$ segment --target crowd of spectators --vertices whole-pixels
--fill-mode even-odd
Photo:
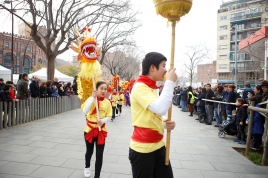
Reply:
[[[251,87],[249,82],[245,82],[245,89],[241,96],[238,92],[237,94],[235,85],[231,84],[216,84],[212,89],[211,84],[207,84],[203,87],[201,87],[194,89],[190,86],[186,88],[184,87],[174,87],[174,98],[173,103],[180,108],[182,112],[190,112],[189,116],[191,117],[195,115],[197,116],[196,120],[200,120],[201,113],[206,115],[205,125],[212,125],[213,121],[217,121],[214,127],[223,127],[223,123],[230,119],[234,119],[237,127],[237,138],[233,140],[241,144],[245,144],[246,140],[246,135],[245,131],[250,118],[249,115],[248,105],[250,105],[254,100],[254,106],[266,108],[266,104],[259,105],[262,102],[267,101],[268,97],[268,81],[262,81],[262,83],[254,88]],[[251,149],[260,149],[261,142],[264,129],[265,118],[259,112],[254,112],[252,132],[253,140],[251,144]],[[213,102],[218,101],[220,102]]]
[[[0,101],[16,101],[30,99],[52,97],[70,96],[77,95],[77,89],[76,76],[74,79],[73,84],[70,82],[66,83],[62,81],[58,81],[58,77],[55,77],[53,81],[49,80],[45,81],[41,81],[38,77],[34,76],[30,79],[28,78],[28,74],[25,73],[20,75],[16,86],[12,81],[6,81],[6,84],[5,82],[1,77],[0,80]]]

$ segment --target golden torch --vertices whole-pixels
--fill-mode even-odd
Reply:
[[[180,21],[180,18],[189,12],[192,6],[192,0],[153,0],[156,9],[156,13],[159,14],[165,18],[167,18],[170,23],[171,21],[172,31],[172,35],[171,52],[170,69],[174,69],[174,59],[175,39],[175,31],[176,23]],[[167,131],[166,146],[166,151],[165,164],[168,165],[169,163],[170,142],[170,131]],[[171,106],[168,112],[168,120],[171,120],[172,108]]]

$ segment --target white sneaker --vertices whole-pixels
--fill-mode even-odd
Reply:
[[[90,168],[84,168],[84,176],[87,178],[89,178],[91,174],[91,172]]]

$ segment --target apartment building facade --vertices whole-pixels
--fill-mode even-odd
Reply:
[[[218,77],[218,83],[234,83],[235,55],[235,43],[237,43],[237,58],[236,56],[238,74],[237,75],[237,83],[238,87],[244,87],[244,82],[249,81],[255,87],[255,78],[259,78],[263,76],[263,71],[256,71],[253,66],[257,64],[262,65],[261,60],[255,59],[251,56],[242,52],[238,51],[238,43],[242,40],[246,38],[258,30],[262,27],[266,25],[268,17],[268,5],[266,0],[232,0],[227,2],[226,2],[221,5],[217,15],[217,64],[216,69]],[[237,28],[237,40],[235,37],[235,25]]]

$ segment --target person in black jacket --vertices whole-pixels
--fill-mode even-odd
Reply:
[[[52,87],[52,82],[53,81],[49,80],[46,82],[47,90],[47,97],[52,97],[50,96],[54,93],[54,89]]]
[[[201,99],[205,99],[206,95],[206,88],[201,88],[201,90],[198,95],[197,108],[198,114],[198,118],[195,120],[199,120],[199,117],[201,113],[205,113],[206,112],[205,109],[205,101]]]
[[[74,95],[78,95],[77,90],[77,84],[76,79],[77,81],[77,76],[75,76],[73,82],[72,88],[73,88]]]
[[[234,142],[238,142],[240,144],[244,144],[246,143],[245,139],[246,141],[244,130],[246,122],[248,116],[247,109],[247,105],[244,104],[244,100],[241,98],[237,98],[236,103],[237,110],[236,115],[236,121],[238,133],[237,131],[237,137],[234,141]]]
[[[0,91],[3,90],[3,89],[5,85],[3,78],[0,78]]]
[[[32,81],[30,85],[30,90],[32,99],[33,98],[39,98],[40,96],[40,89],[38,83],[37,84],[38,78],[35,76],[33,76]]]
[[[262,100],[263,95],[263,91],[261,85],[257,85],[254,89],[254,92],[257,99],[258,99],[258,103],[260,103]]]
[[[227,102],[234,103],[236,102],[236,93],[234,91],[236,87],[235,88],[234,84],[229,84],[228,86],[228,90],[229,94],[228,95]],[[236,109],[236,106],[235,105],[227,104],[226,108],[226,112],[228,116],[231,115],[232,115],[232,111]]]
[[[44,98],[48,97],[47,91],[47,87],[46,82],[42,82],[40,86],[40,98]]]
[[[213,106],[213,102],[205,101],[205,105],[207,117],[208,119],[206,125],[211,125],[213,117],[212,114]],[[207,84],[206,87],[206,91],[207,91],[205,99],[213,100],[212,99],[213,96],[214,98],[214,93],[211,89],[211,84]]]

